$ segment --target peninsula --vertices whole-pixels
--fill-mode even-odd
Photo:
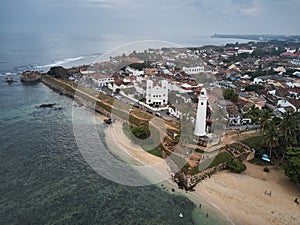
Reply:
[[[132,145],[139,146],[152,155],[147,159],[147,154],[140,156],[146,164],[164,159],[170,167],[170,175],[180,188],[187,190],[196,190],[196,194],[204,195],[207,201],[214,203],[237,224],[296,224],[300,221],[298,204],[293,200],[299,198],[300,169],[298,165],[300,153],[299,121],[300,97],[300,50],[300,43],[285,41],[270,41],[268,42],[250,42],[246,44],[229,44],[225,46],[205,46],[198,48],[182,49],[178,48],[150,49],[143,52],[133,52],[128,55],[111,57],[109,61],[70,69],[59,67],[52,68],[47,74],[41,74],[42,82],[59,93],[69,96],[109,118],[118,120],[117,125],[113,124],[107,133]],[[122,135],[112,131],[114,126],[123,131]],[[224,169],[230,169],[230,171],[218,172]],[[249,187],[249,183],[253,184],[253,188]],[[254,214],[259,216],[253,220]],[[190,196],[196,195],[191,191]]]

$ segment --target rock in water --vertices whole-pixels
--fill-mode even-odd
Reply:
[[[11,83],[15,81],[10,77],[8,78],[6,78],[6,82],[9,83]]]
[[[43,104],[38,107],[42,108],[53,108],[54,105],[56,105],[56,103],[51,103],[53,104]]]
[[[38,72],[32,71],[26,71],[24,72],[23,72],[20,78],[20,81],[23,82],[37,82],[41,80],[42,76],[42,74]]]

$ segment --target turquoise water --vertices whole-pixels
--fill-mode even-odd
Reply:
[[[110,181],[97,174],[85,161],[79,151],[72,133],[72,100],[66,97],[58,95],[42,84],[30,85],[24,85],[20,83],[6,84],[1,76],[0,81],[0,224],[119,224],[224,224],[225,222],[213,217],[212,213],[206,218],[206,212],[201,210],[195,211],[195,205],[186,198],[172,194],[170,190],[166,191],[157,186],[131,187],[121,185]],[[56,103],[56,109],[44,109],[37,107],[45,103]],[[179,218],[179,213],[183,213],[185,218]],[[99,130],[104,129],[100,123]]]

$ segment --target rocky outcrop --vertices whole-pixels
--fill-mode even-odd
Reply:
[[[41,80],[42,76],[42,74],[38,72],[32,71],[26,71],[24,72],[23,72],[20,78],[20,81],[23,82],[39,82]]]
[[[58,66],[56,67],[51,67],[47,74],[55,78],[60,79],[68,79],[71,74],[72,74],[69,70],[64,68],[65,67]]]

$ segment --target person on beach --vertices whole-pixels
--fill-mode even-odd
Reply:
[[[294,202],[298,205],[299,205],[299,203],[298,198],[295,198]]]

